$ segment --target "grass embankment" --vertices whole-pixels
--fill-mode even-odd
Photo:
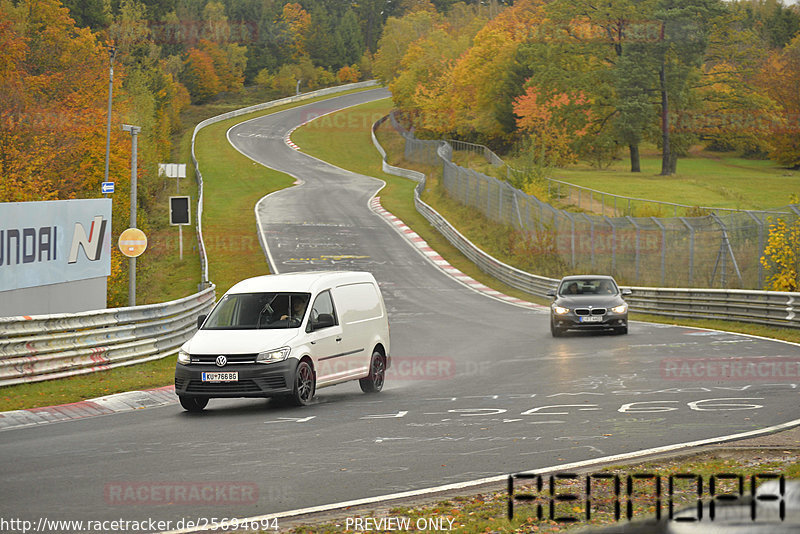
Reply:
[[[211,125],[201,130],[196,140],[196,153],[204,179],[203,233],[209,260],[209,278],[216,286],[216,291],[219,296],[240,279],[269,273],[266,260],[258,242],[254,212],[255,203],[264,195],[292,184],[293,178],[257,164],[234,149],[226,139],[226,131],[236,123],[315,101],[309,101],[277,107]],[[174,376],[175,358],[169,357],[151,362],[70,378],[0,388],[0,411],[4,411],[70,403],[120,392],[160,387],[171,384]],[[149,249],[137,261],[137,304],[164,302],[196,293],[201,275],[195,226],[183,227],[184,261],[179,260],[177,228],[167,228],[149,236]],[[191,162],[191,141],[194,125],[203,119],[256,103],[241,98],[234,104],[212,104],[192,108],[184,119],[185,130],[174,140],[175,152],[174,161],[187,162],[187,178],[180,181],[181,195],[191,195],[193,204],[198,199],[194,168]],[[164,179],[164,190],[150,218],[168,218],[168,196],[176,194],[175,179]],[[192,205],[191,214],[193,223],[196,216],[196,204]]]
[[[704,207],[755,210],[782,207],[790,203],[790,195],[800,193],[800,171],[784,168],[768,160],[748,159],[729,153],[694,150],[686,157],[679,159],[676,174],[668,177],[660,176],[661,160],[659,151],[653,147],[644,146],[641,150],[641,173],[631,173],[628,160],[615,160],[607,169],[597,169],[584,162],[551,171],[548,176],[553,179],[611,194],[670,203]],[[469,152],[456,152],[454,157],[459,164],[494,175],[498,172],[487,164],[482,156]],[[660,210],[652,205],[639,205],[640,209],[648,210],[647,215],[670,217],[674,213],[668,206]],[[523,168],[524,164],[517,159],[509,158],[505,162],[513,168]]]

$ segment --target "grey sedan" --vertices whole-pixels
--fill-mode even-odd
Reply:
[[[612,277],[597,275],[577,275],[564,277],[560,282],[558,289],[549,291],[548,296],[555,297],[550,307],[551,311],[551,333],[553,337],[558,337],[567,330],[611,330],[619,334],[628,334],[628,306],[622,297],[631,294],[630,289],[620,289]]]

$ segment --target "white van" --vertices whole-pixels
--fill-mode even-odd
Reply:
[[[202,411],[210,398],[288,396],[297,405],[309,405],[317,388],[358,379],[363,392],[379,392],[383,387],[386,369],[390,366],[388,320],[384,302],[376,281],[370,272],[331,272],[307,272],[260,276],[237,283],[219,301],[208,316],[198,317],[198,332],[180,348],[175,374],[175,390],[183,407],[189,411]]]

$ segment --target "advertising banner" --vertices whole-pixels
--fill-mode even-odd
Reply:
[[[102,277],[110,275],[111,238],[111,199],[83,199],[73,200],[9,203],[0,203],[0,292]]]

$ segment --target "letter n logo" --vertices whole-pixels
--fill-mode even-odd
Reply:
[[[91,225],[88,238],[82,223],[76,223],[68,261],[71,264],[77,262],[79,247],[82,247],[87,257],[90,261],[95,261],[99,260],[102,253],[101,243],[103,242],[107,221],[104,221],[102,216],[95,216]]]

